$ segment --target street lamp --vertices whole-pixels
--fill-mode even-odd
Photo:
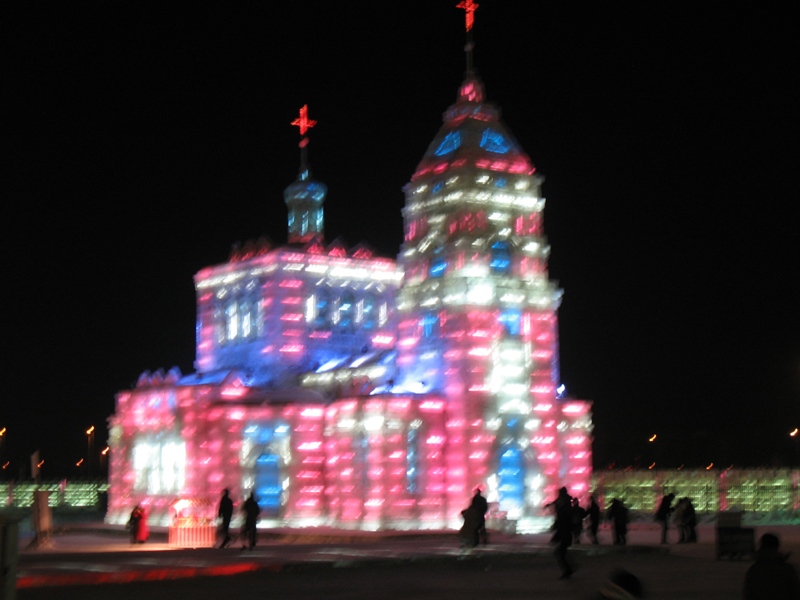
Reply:
[[[796,428],[793,431],[789,432],[789,436],[793,438],[795,442],[795,467],[800,466],[800,437],[799,433],[800,429]]]
[[[0,431],[0,463],[2,463],[3,453],[3,444],[6,432],[7,432],[7,428],[3,427]],[[2,468],[5,469],[5,466]]]
[[[87,438],[87,474],[90,479],[92,475],[92,461],[93,443],[95,427],[93,425],[88,429],[86,430]]]
[[[107,475],[106,470],[106,461],[111,447],[107,446],[101,451],[100,462],[100,477],[104,477]]]
[[[650,451],[651,463],[648,469],[652,469],[656,466],[657,460],[656,452],[658,448],[655,442],[657,438],[657,434],[653,434],[648,440],[649,444],[651,444],[651,453]]]

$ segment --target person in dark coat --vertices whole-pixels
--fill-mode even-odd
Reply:
[[[480,523],[480,514],[473,504],[472,504],[461,512],[464,522],[459,532],[460,547],[468,550],[475,547],[478,542],[478,530]]]
[[[147,525],[147,517],[145,509],[139,504],[137,504],[132,511],[127,524],[131,538],[131,543],[144,543],[149,537],[149,529]]]
[[[260,509],[255,499],[252,491],[242,506],[245,514],[245,521],[242,533],[242,538],[243,542],[242,549],[249,548],[251,551],[256,545],[258,517],[260,513]]]
[[[221,520],[220,529],[220,533],[222,540],[219,547],[223,548],[227,547],[231,540],[229,532],[230,525],[233,513],[233,503],[229,495],[229,491],[227,488],[222,491],[222,496],[219,503],[218,516]]]
[[[572,498],[572,526],[573,542],[576,544],[580,544],[580,538],[583,531],[583,522],[587,514],[587,510],[580,506],[578,498]]]
[[[696,511],[690,498],[687,497],[683,499],[685,503],[684,510],[683,526],[684,528],[684,538],[687,543],[697,543],[697,535],[696,531],[697,521]]]
[[[475,509],[478,520],[478,524],[476,534],[476,539],[475,544],[479,543],[488,544],[488,537],[486,529],[486,523],[485,516],[488,511],[488,503],[485,497],[482,496],[480,488],[476,488],[470,505]]]
[[[597,544],[599,543],[597,535],[601,517],[601,512],[600,507],[594,496],[591,496],[589,509],[587,511],[590,522],[589,529],[589,536],[592,544]]]
[[[745,576],[743,590],[743,600],[762,600],[766,599],[781,600],[800,600],[800,579],[794,566],[787,562],[788,554],[782,554],[779,550],[779,538],[770,532],[761,536],[754,564],[749,567]]]
[[[614,497],[607,513],[607,517],[613,524],[613,544],[618,545],[625,545],[627,541],[628,510],[620,499]]]
[[[557,563],[562,572],[561,579],[567,579],[573,574],[574,570],[567,557],[567,550],[572,544],[573,538],[572,499],[569,495],[566,487],[562,487],[559,491],[558,498],[553,502],[546,506],[554,506],[555,510],[554,534],[551,539],[551,542],[555,543],[555,548],[554,553],[556,557]]]
[[[663,496],[655,514],[655,519],[661,526],[662,533],[661,534],[661,544],[667,544],[667,533],[670,515],[674,510],[671,504],[675,497],[676,496],[671,493]]]

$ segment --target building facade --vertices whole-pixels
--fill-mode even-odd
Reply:
[[[562,294],[546,271],[549,249],[543,230],[543,180],[500,118],[499,109],[486,101],[482,82],[469,68],[454,103],[444,114],[443,123],[405,188],[404,241],[397,260],[375,257],[367,247],[325,242],[323,209],[326,187],[312,178],[303,153],[299,177],[287,188],[288,244],[278,248],[257,241],[235,251],[228,262],[196,273],[197,313],[195,373],[143,373],[134,389],[119,392],[110,422],[109,522],[124,522],[135,503],[145,504],[155,522],[169,523],[179,500],[202,499],[212,503],[224,487],[238,500],[253,490],[262,508],[262,524],[319,525],[368,529],[457,527],[474,488],[480,485],[498,513],[521,524],[536,521],[562,485],[579,498],[588,497],[591,472],[591,404],[560,397],[557,312]]]

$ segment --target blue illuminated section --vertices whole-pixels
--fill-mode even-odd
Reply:
[[[484,131],[480,144],[480,147],[492,153],[503,154],[507,153],[511,148],[511,143],[500,133],[491,129],[488,129]]]
[[[420,323],[422,330],[423,338],[432,338],[438,334],[439,319],[437,315],[431,314],[427,314],[421,319]]]
[[[508,243],[504,242],[496,242],[491,247],[491,257],[489,266],[492,271],[498,273],[508,273],[510,270],[511,262],[511,258]]]
[[[431,263],[429,270],[429,276],[437,278],[443,276],[446,271],[447,267],[447,261],[443,258],[435,258]]]
[[[341,328],[346,328],[351,326],[353,322],[355,300],[353,294],[349,292],[345,292],[340,299],[338,310],[339,314],[338,326]]]
[[[280,457],[276,454],[263,454],[256,460],[255,489],[255,495],[262,510],[269,514],[277,514],[281,505],[281,498],[282,488],[280,478]]]
[[[461,144],[460,132],[456,131],[448,133],[435,151],[436,156],[442,156],[450,153],[457,149]]]
[[[280,445],[286,443],[290,429],[287,423],[280,421],[268,421],[264,422],[251,422],[245,427],[243,435],[260,453],[256,459],[254,471],[254,493],[263,512],[270,515],[277,515],[281,507],[282,497],[282,466],[279,451]]]
[[[323,328],[329,325],[329,314],[331,302],[330,296],[325,288],[319,288],[316,297],[316,314],[313,323],[316,328]]]
[[[517,309],[507,309],[502,311],[498,319],[503,326],[505,332],[510,335],[519,335],[520,331],[521,311]]]
[[[510,509],[518,509],[524,506],[525,496],[525,477],[524,458],[521,450],[514,448],[507,448],[500,456],[498,468],[498,490],[500,509],[506,511]]]

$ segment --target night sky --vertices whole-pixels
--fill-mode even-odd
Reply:
[[[143,371],[178,366],[184,374],[193,371],[195,309],[193,275],[203,267],[227,261],[232,244],[267,236],[278,244],[287,240],[283,189],[294,180],[299,167],[298,130],[290,125],[304,103],[318,124],[309,135],[312,174],[329,186],[325,218],[328,241],[340,236],[350,247],[363,240],[383,256],[396,257],[402,238],[403,190],[455,97],[465,71],[463,14],[452,0],[413,1],[356,3],[312,1],[243,3],[30,3],[6,20],[7,64],[3,77],[4,227],[5,386],[0,399],[3,478],[16,477],[32,452],[40,449],[44,478],[87,474],[74,463],[87,454],[87,427],[96,426],[95,454],[104,446],[115,393],[131,386]],[[777,465],[797,460],[790,430],[800,425],[800,219],[797,171],[799,149],[796,18],[768,5],[704,2],[481,2],[476,14],[474,58],[489,99],[502,108],[503,119],[545,178],[545,230],[552,248],[549,273],[565,291],[560,317],[561,374],[570,396],[594,401],[595,468],[636,466]]]

